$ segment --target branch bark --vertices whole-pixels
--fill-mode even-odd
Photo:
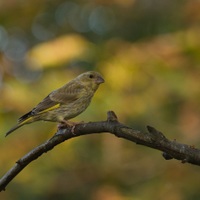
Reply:
[[[163,152],[163,156],[166,160],[173,159],[173,158],[182,161],[182,163],[188,163],[196,165],[200,165],[200,150],[193,147],[189,145],[179,143],[175,141],[171,141],[164,136],[161,132],[150,126],[147,127],[148,132],[144,133],[126,126],[118,121],[117,117],[113,111],[109,111],[107,114],[107,121],[93,122],[78,124],[72,128],[67,128],[59,129],[57,133],[51,138],[44,143],[32,150],[23,157],[19,159],[16,163],[0,180],[0,191],[4,191],[6,187],[14,178],[18,174],[29,164],[34,160],[35,160],[43,154],[49,151],[59,144],[63,142],[72,138],[88,134],[101,133],[107,132],[113,134],[118,137],[126,139],[136,143],[142,145],[155,149],[159,150]]]

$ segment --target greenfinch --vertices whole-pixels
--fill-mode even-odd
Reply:
[[[75,117],[84,111],[89,105],[94,94],[98,88],[100,84],[104,83],[104,79],[98,72],[92,71],[88,71],[78,76],[60,88],[53,91],[47,96],[35,107],[29,112],[24,115],[18,119],[18,123],[6,133],[6,136],[25,124],[29,124],[33,122],[41,120],[46,121],[56,122],[63,123],[67,123],[67,120],[71,119]]]

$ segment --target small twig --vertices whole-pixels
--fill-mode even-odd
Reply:
[[[200,165],[200,150],[197,149],[188,145],[179,143],[175,141],[171,141],[164,136],[161,132],[150,126],[147,126],[148,133],[144,133],[126,126],[118,122],[117,115],[112,111],[107,112],[107,120],[105,121],[84,123],[78,124],[73,129],[69,128],[60,129],[54,136],[44,143],[39,146],[35,148],[20,159],[16,163],[0,180],[0,191],[5,190],[6,186],[29,164],[43,154],[49,151],[59,144],[71,138],[80,136],[88,134],[101,133],[107,132],[113,134],[118,137],[123,138],[142,145],[159,150],[163,152],[163,157],[167,160],[174,158],[174,159],[181,160],[182,163],[189,163],[197,165]]]

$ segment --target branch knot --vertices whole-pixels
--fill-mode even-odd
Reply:
[[[110,122],[118,122],[118,120],[117,115],[113,112],[115,111],[108,111],[107,114],[107,121]]]

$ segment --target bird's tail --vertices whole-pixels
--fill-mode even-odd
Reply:
[[[29,118],[20,121],[6,133],[5,136],[9,135],[11,133],[17,129],[24,125],[32,122],[33,118],[34,117],[27,117]]]

